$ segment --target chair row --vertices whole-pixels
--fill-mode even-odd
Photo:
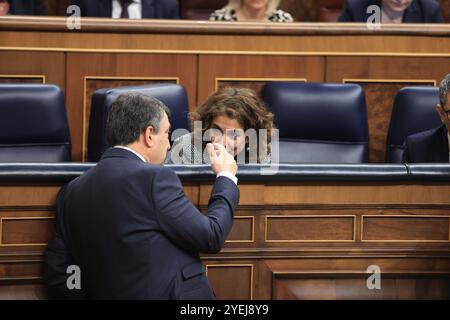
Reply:
[[[285,163],[323,162],[328,163],[367,163],[369,158],[369,137],[367,112],[365,98],[362,88],[355,84],[296,83],[280,82],[274,82],[266,84],[262,91],[263,98],[275,115],[276,123],[280,133],[280,162]],[[385,163],[401,163],[404,151],[403,143],[409,135],[430,129],[440,125],[440,120],[435,108],[439,101],[439,89],[434,87],[405,87],[398,91],[394,101],[387,137]]]
[[[367,163],[369,158],[369,136],[366,103],[362,88],[355,84],[302,83],[287,82],[270,82],[263,87],[262,97],[274,115],[280,138],[279,153],[281,163]],[[9,84],[1,84],[0,89],[0,162],[71,162],[71,145],[63,92],[55,85]],[[110,106],[121,93],[132,91],[137,91],[158,98],[172,110],[170,120],[173,130],[180,128],[188,129],[188,101],[186,91],[182,86],[173,84],[152,84],[143,86],[100,89],[93,94],[88,137],[88,161],[96,162],[107,147],[106,136],[106,119]],[[395,98],[386,145],[386,163],[400,163],[403,155],[403,142],[408,135],[438,126],[441,122],[433,107],[439,102],[438,89],[433,87],[408,87],[400,90]]]
[[[270,82],[263,87],[261,96],[275,116],[276,126],[279,130],[279,162],[284,163],[367,163],[369,159],[369,137],[367,111],[364,93],[359,85],[351,84],[303,83],[289,82]],[[143,86],[102,89],[95,92],[92,99],[92,108],[89,127],[88,150],[88,161],[96,163],[107,146],[105,134],[107,109],[120,94],[129,91],[136,91],[153,96],[163,101],[171,110],[170,122],[173,130],[180,128],[188,129],[188,101],[184,87],[173,84],[153,84]],[[386,163],[401,163],[403,154],[403,143],[408,135],[436,127],[441,123],[434,109],[439,100],[438,88],[430,87],[407,87],[400,90],[395,98],[386,146]]]

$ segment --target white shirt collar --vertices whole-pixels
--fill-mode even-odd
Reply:
[[[128,12],[130,20],[131,19],[141,19],[142,17],[142,1],[140,0],[133,0],[133,1],[128,8]],[[113,0],[112,3],[112,18],[120,18],[120,16],[122,12],[122,8],[121,4],[119,0]]]
[[[131,152],[140,158],[143,162],[147,162],[143,156],[136,151],[130,148],[125,146],[117,145],[118,146],[114,146],[114,148],[118,148],[130,151]]]

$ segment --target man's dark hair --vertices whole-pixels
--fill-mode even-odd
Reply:
[[[443,109],[447,101],[447,94],[450,93],[450,74],[447,74],[441,82],[439,88],[440,102]]]
[[[161,121],[165,112],[169,116],[171,111],[159,100],[141,93],[133,92],[128,92],[120,95],[112,105],[109,111],[106,127],[107,139],[110,146],[120,145],[124,146],[137,141],[140,134],[144,132],[148,126],[152,126],[157,134],[160,129]]]

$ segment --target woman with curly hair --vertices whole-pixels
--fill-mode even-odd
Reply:
[[[233,154],[238,163],[270,163],[271,156],[270,151],[272,129],[274,129],[273,115],[252,89],[226,87],[210,95],[204,103],[190,114],[192,132],[176,139],[172,146],[168,162],[179,164],[195,164],[210,163],[206,152],[204,152],[207,142],[219,143],[225,146],[228,151]]]

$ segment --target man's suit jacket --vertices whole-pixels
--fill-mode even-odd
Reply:
[[[434,0],[414,0],[410,6],[405,12],[403,18],[403,23],[444,23],[443,15],[442,14],[439,3]],[[372,5],[377,5],[381,8],[382,0],[347,0],[345,4],[342,12],[338,20],[340,22],[366,22],[372,14],[367,14],[367,8]]]
[[[124,299],[214,299],[213,294],[198,253],[216,253],[220,251],[232,226],[233,214],[239,200],[239,190],[232,180],[226,177],[219,177],[215,181],[207,212],[204,216],[186,197],[179,179],[174,172],[164,166],[147,164],[128,150],[114,148],[106,151],[97,165],[65,186],[57,197],[57,217],[54,236],[46,249],[44,276],[52,298]],[[81,271],[82,290],[68,290],[66,284],[69,275],[65,272],[69,265],[78,265]]]
[[[43,0],[7,0],[10,4],[10,8],[9,13],[15,15],[44,15],[46,14],[45,5],[45,1]]]
[[[176,0],[141,0],[142,6],[142,19],[179,19],[179,14],[177,2]],[[81,16],[88,17],[97,17],[112,18],[112,0],[72,0],[70,4],[79,6],[81,10]]]
[[[404,143],[405,147],[405,151],[403,157],[403,162],[410,163],[426,163],[430,162],[437,163],[449,163],[449,149],[447,132],[446,128],[443,124],[442,126],[429,130],[408,136]]]

